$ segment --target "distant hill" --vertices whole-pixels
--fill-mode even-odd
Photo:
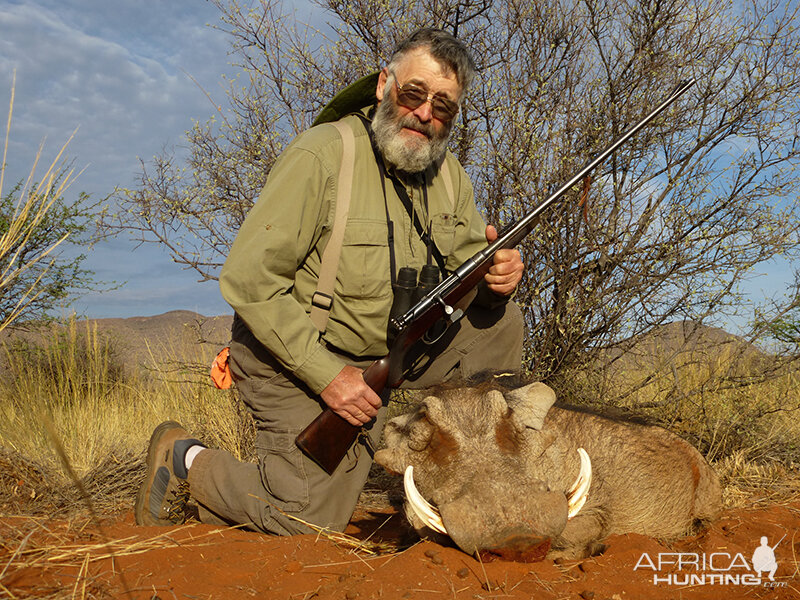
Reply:
[[[96,326],[99,334],[107,335],[114,343],[116,349],[127,365],[151,367],[155,361],[169,360],[194,362],[212,357],[223,347],[229,343],[232,320],[232,315],[207,317],[191,311],[177,310],[159,315],[147,317],[113,318],[90,320],[91,324]]]
[[[160,315],[145,317],[115,318],[80,320],[76,322],[78,334],[85,335],[87,328],[96,328],[97,334],[110,340],[115,353],[126,369],[132,370],[152,368],[175,362],[210,362],[216,353],[229,342],[232,315],[208,317],[187,310],[175,310]],[[29,340],[40,340],[51,334],[51,329],[39,330],[34,329],[22,331],[14,329],[1,332],[0,341],[19,336]]]
[[[775,358],[764,352],[742,337],[731,334],[720,328],[704,325],[691,321],[683,321],[670,323],[656,328],[650,333],[623,341],[614,348],[605,352],[604,358],[612,368],[621,370],[640,369],[648,370],[666,363],[670,364],[681,363],[688,359],[694,362],[713,362],[718,360],[727,361],[733,360],[753,366],[760,364],[767,365]]]

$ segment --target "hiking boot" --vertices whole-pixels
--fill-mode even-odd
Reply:
[[[180,424],[173,421],[167,421],[160,424],[154,431],[150,439],[146,461],[147,471],[144,481],[138,491],[135,506],[135,520],[138,525],[172,525],[184,523],[186,519],[186,506],[189,496],[188,474],[184,464],[184,458],[187,449],[193,445],[204,445],[199,441],[190,437],[188,433]]]

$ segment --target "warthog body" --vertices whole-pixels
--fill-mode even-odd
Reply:
[[[446,532],[464,552],[496,555],[516,560],[537,560],[546,556],[583,557],[603,550],[600,541],[609,534],[634,532],[665,539],[687,534],[697,522],[715,518],[721,506],[721,491],[718,478],[698,451],[685,441],[662,428],[614,420],[572,408],[553,406],[556,394],[546,385],[538,383],[507,390],[490,381],[477,386],[435,390],[414,411],[391,420],[385,431],[386,448],[376,452],[375,461],[391,471],[402,473],[411,465],[418,491],[439,511]],[[584,505],[569,519],[567,494],[582,467],[578,448],[584,448],[591,460],[592,479]],[[408,518],[420,533],[432,535],[431,528],[407,505]]]

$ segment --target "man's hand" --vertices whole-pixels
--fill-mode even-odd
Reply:
[[[498,294],[506,296],[511,295],[521,280],[524,268],[520,253],[515,249],[501,249],[494,254],[493,263],[485,277],[489,289]],[[496,229],[493,225],[487,225],[485,233],[487,242],[492,243],[498,236]]]
[[[323,400],[333,411],[352,425],[359,426],[366,424],[377,415],[378,411],[382,404],[381,399],[363,380],[362,370],[352,366],[345,366],[329,385],[323,389],[320,395]]]

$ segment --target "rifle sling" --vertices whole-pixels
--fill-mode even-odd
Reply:
[[[355,137],[352,129],[343,119],[329,123],[336,128],[342,138],[343,152],[338,179],[337,196],[334,220],[330,237],[323,252],[317,288],[312,297],[310,318],[320,333],[325,332],[333,302],[336,277],[352,195],[355,158]],[[428,249],[429,261],[431,257],[435,260],[443,277],[446,273],[446,263],[430,234],[425,228],[413,207],[413,203],[402,183],[394,177],[389,176],[395,190],[410,218],[417,233]],[[444,180],[446,192],[452,208],[456,207],[452,183],[446,159],[441,164],[441,174]],[[394,282],[396,267],[394,253],[394,239],[393,224],[389,218],[387,205],[387,221],[392,281]],[[373,145],[381,177],[385,204],[386,203],[385,180],[386,175],[382,159]],[[427,211],[427,180],[423,186],[425,207]],[[368,122],[361,121],[369,132]]]
[[[334,288],[349,210],[352,193],[353,176],[355,159],[355,138],[351,127],[342,120],[331,123],[338,131],[342,139],[343,151],[338,180],[336,207],[334,221],[329,239],[322,256],[317,288],[312,297],[312,304],[309,316],[318,330],[322,333],[326,330],[328,320],[333,301]]]

